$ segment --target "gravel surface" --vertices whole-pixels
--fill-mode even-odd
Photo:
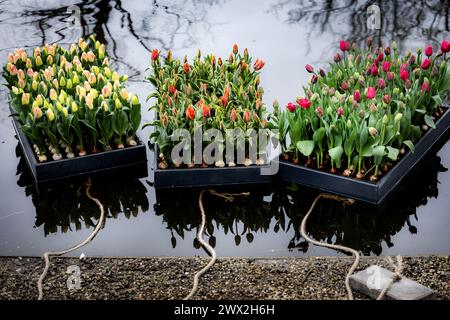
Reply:
[[[44,299],[182,299],[191,289],[194,273],[200,269],[208,262],[208,258],[153,258],[87,258],[82,261],[75,258],[51,258],[51,265],[47,277],[44,281]],[[199,289],[195,295],[196,299],[347,299],[344,283],[345,274],[352,262],[352,258],[330,257],[303,257],[301,258],[219,258],[215,265],[200,280]],[[41,258],[0,257],[0,299],[36,299],[38,294],[36,282],[45,265]],[[439,299],[450,299],[450,256],[427,256],[425,257],[407,257],[403,259],[405,267],[403,274],[407,277],[416,281],[437,291]],[[70,274],[65,272],[70,265],[77,265],[81,271],[81,288],[68,290],[66,282]],[[373,263],[385,265],[382,257],[362,257],[359,270]],[[365,299],[366,297],[356,292],[355,299]]]

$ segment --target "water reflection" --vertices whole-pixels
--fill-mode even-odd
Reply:
[[[381,255],[383,243],[393,248],[392,237],[406,227],[412,234],[417,233],[417,228],[414,224],[418,219],[416,213],[417,207],[425,205],[429,198],[436,198],[438,194],[438,173],[448,170],[442,166],[440,157],[434,156],[426,160],[421,171],[416,171],[404,182],[383,207],[366,206],[359,203],[352,206],[344,206],[337,202],[323,200],[319,202],[308,224],[308,232],[313,238],[330,243],[346,245],[356,249],[367,255]],[[301,221],[319,192],[306,188],[281,183],[275,185],[273,190],[264,191],[258,190],[252,192],[250,199],[236,198],[232,204],[225,202],[221,199],[211,195],[205,196],[204,205],[207,217],[205,235],[212,247],[216,246],[216,234],[229,234],[225,241],[233,241],[237,247],[244,241],[251,243],[257,233],[288,233],[293,231],[294,235],[286,245],[287,249],[300,251],[304,253],[308,251],[309,245],[301,236],[299,231]],[[197,230],[201,220],[197,202],[198,192],[177,193],[160,191],[157,195],[154,211],[156,215],[163,217],[163,221],[170,233],[171,244],[175,249],[178,237],[184,239],[186,231]],[[200,244],[193,239],[193,246],[200,249]]]
[[[279,0],[270,6],[269,12],[275,15],[289,24],[301,24],[305,29],[308,48],[306,53],[309,53],[316,37],[326,33],[335,43],[344,38],[360,44],[366,40],[368,36],[372,36],[376,45],[385,45],[395,40],[399,45],[399,49],[411,47],[411,42],[418,42],[417,46],[423,46],[423,39],[439,42],[446,38],[450,29],[450,6],[447,0],[424,1],[420,0],[408,1],[400,1],[396,0],[386,1],[325,0],[319,1],[291,0]]]
[[[100,215],[97,205],[85,195],[85,178],[58,183],[51,186],[35,186],[32,181],[19,145],[16,149],[16,153],[20,158],[17,170],[18,179],[17,184],[24,188],[25,194],[31,198],[36,211],[35,227],[43,227],[45,237],[51,233],[65,233],[69,231],[78,231],[82,229],[94,228]],[[106,220],[104,226],[108,224],[108,219],[116,219],[122,214],[128,219],[135,217],[140,213],[148,211],[149,205],[147,194],[147,190],[140,180],[129,176],[121,176],[117,174],[113,174],[114,179],[99,176],[93,178],[92,189],[92,194],[101,201],[104,206]]]

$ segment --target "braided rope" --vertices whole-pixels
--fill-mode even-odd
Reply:
[[[38,300],[43,300],[43,291],[42,284],[48,272],[49,267],[50,263],[49,256],[60,256],[68,253],[78,249],[89,243],[97,234],[101,228],[104,222],[105,215],[104,214],[104,209],[102,203],[98,199],[93,197],[90,193],[91,185],[91,179],[89,176],[86,186],[86,193],[87,197],[96,203],[100,210],[100,217],[98,222],[95,228],[91,234],[82,242],[68,249],[60,251],[52,251],[46,252],[42,255],[45,261],[45,266],[43,271],[38,280]]]

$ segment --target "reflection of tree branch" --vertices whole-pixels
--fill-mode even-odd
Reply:
[[[278,16],[285,15],[287,24],[301,24],[304,28],[304,32],[307,44],[307,54],[310,50],[311,41],[316,33],[320,35],[327,33],[337,41],[344,38],[359,43],[364,42],[369,35],[373,36],[375,43],[389,42],[393,40],[397,41],[400,48],[411,38],[417,35],[421,36],[425,35],[429,40],[441,40],[449,30],[449,10],[448,1],[439,1],[427,2],[422,0],[408,1],[357,1],[353,0],[347,1],[342,6],[340,2],[329,0],[318,2],[308,2],[301,0],[281,0],[272,5],[269,11]],[[381,29],[373,31],[368,29],[366,23],[367,17],[366,10],[370,4],[377,4],[381,12]],[[349,31],[340,25],[344,21],[348,21]]]

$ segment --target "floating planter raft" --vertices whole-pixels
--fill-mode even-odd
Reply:
[[[322,69],[317,72],[308,64],[305,69],[314,75],[305,89],[305,97],[287,105],[287,110],[279,111],[276,104],[274,110],[283,153],[280,158],[279,177],[284,180],[309,186],[325,191],[376,204],[382,202],[419,161],[444,138],[448,139],[447,132],[450,127],[450,112],[443,104],[450,88],[450,71],[447,54],[450,50],[450,42],[443,41],[440,49],[434,55],[432,46],[427,46],[423,52],[420,48],[416,54],[410,53],[404,57],[399,56],[396,44],[386,48],[372,48],[372,42],[369,38],[367,50],[362,50],[343,40],[340,45],[341,53],[337,53],[328,73]]]
[[[107,171],[139,168],[139,176],[147,176],[146,146],[142,142],[138,140],[136,146],[131,146],[123,149],[119,149],[91,154],[85,156],[68,159],[63,159],[56,161],[50,161],[41,163],[37,161],[34,151],[28,139],[20,128],[20,124],[15,120],[13,120],[13,125],[28,168],[29,169],[35,184],[39,184],[67,178],[72,178],[88,174],[101,173],[106,173]]]
[[[236,44],[228,59],[217,58],[211,54],[202,58],[200,50],[190,65],[186,57],[183,62],[172,58],[172,52],[168,52],[167,57],[160,57],[160,52],[155,48],[152,53],[151,64],[152,73],[148,78],[155,88],[155,92],[148,96],[154,102],[150,110],[156,110],[156,120],[148,124],[155,129],[150,138],[150,142],[155,151],[155,177],[154,183],[156,188],[172,187],[186,187],[270,183],[271,176],[260,173],[269,166],[264,148],[258,148],[254,156],[250,156],[250,146],[257,141],[245,134],[250,131],[261,133],[268,123],[268,113],[262,101],[263,90],[260,86],[259,70],[263,68],[265,62],[257,58],[253,64],[246,48],[242,55],[239,51]],[[172,158],[172,151],[179,142],[170,139],[183,130],[190,139],[182,149],[183,153],[187,151],[189,156],[178,159]],[[203,140],[208,131],[221,134],[219,139],[214,135],[211,141],[217,141],[219,146],[208,159],[203,153],[209,143]],[[232,157],[225,157],[225,146],[230,141],[232,145]],[[232,130],[243,133],[241,140],[228,133]],[[201,150],[199,157],[194,155],[197,143]],[[200,136],[195,136],[197,131],[201,131]],[[239,152],[243,156],[235,157]]]
[[[3,69],[3,75],[10,90],[11,101],[10,105],[15,129],[28,166],[36,183],[38,183],[134,165],[146,162],[145,144],[141,143],[136,135],[141,119],[141,108],[137,96],[127,92],[125,87],[126,75],[121,76],[109,67],[109,61],[105,51],[105,47],[92,36],[88,40],[81,39],[67,49],[55,44],[35,48],[30,56],[24,49],[17,49],[8,55],[8,62]]]

